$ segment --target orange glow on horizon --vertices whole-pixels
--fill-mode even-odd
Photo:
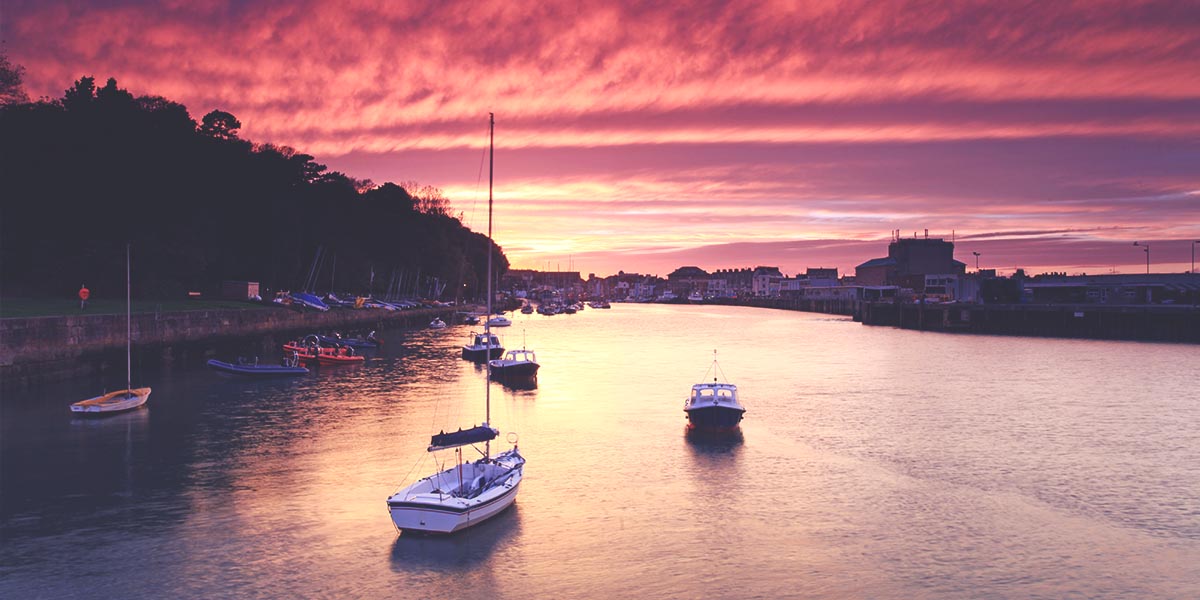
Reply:
[[[715,261],[835,264],[844,271],[882,251],[856,246],[839,255],[804,245],[820,240],[885,242],[891,229],[951,231],[1004,243],[1027,265],[1108,264],[1135,270],[1141,258],[1119,247],[1136,239],[1200,239],[1194,190],[1200,189],[1194,158],[1200,150],[1200,31],[1192,27],[1200,8],[1147,1],[1009,5],[849,0],[822,3],[758,2],[654,6],[622,2],[583,6],[553,2],[519,8],[500,2],[233,2],[151,4],[18,2],[5,7],[8,58],[24,67],[28,95],[56,98],[79,76],[112,77],[135,94],[156,94],[187,105],[194,119],[216,108],[238,116],[245,139],[293,147],[352,177],[376,181],[417,181],[442,188],[469,223],[479,220],[478,153],[485,139],[487,112],[497,113],[498,237],[514,264],[544,265],[572,255],[595,261],[595,271],[634,270],[707,256]],[[1039,245],[1044,232],[1063,232],[1061,241],[1085,254],[1064,262],[1058,249]],[[1163,256],[1164,269],[1186,263],[1185,256]]]

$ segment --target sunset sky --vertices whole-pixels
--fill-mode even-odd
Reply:
[[[868,259],[885,255],[891,232],[954,238],[959,261],[1004,270],[1144,273],[1146,256],[1133,242],[1150,243],[1153,271],[1188,271],[1193,240],[1200,240],[1200,3],[1179,1],[831,2],[404,2],[273,0],[58,1],[0,0],[0,33],[11,61],[24,67],[27,94],[57,98],[80,76],[111,77],[135,94],[161,95],[186,105],[195,119],[214,109],[229,111],[243,122],[242,138],[294,147],[347,176],[376,181],[414,181],[442,188],[472,229],[486,230],[486,114],[496,112],[496,238],[516,267],[578,270],[605,276],[621,270],[665,275],[681,264],[717,269],[771,264],[792,275],[809,267],[836,267],[846,274]]]

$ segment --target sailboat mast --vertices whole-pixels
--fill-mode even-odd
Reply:
[[[127,279],[126,283],[127,293],[127,359],[127,390],[132,389],[131,380],[131,298],[130,289],[131,285],[130,266],[130,248],[131,244],[127,242]]]
[[[487,351],[487,367],[485,387],[485,417],[489,427],[491,426],[490,413],[491,346],[490,323],[492,316],[493,291],[492,286],[493,270],[492,255],[493,251],[492,232],[494,156],[494,113],[489,113],[489,180],[488,223],[487,290],[487,314],[485,318],[485,335]],[[485,456],[490,458],[490,440],[485,443]]]

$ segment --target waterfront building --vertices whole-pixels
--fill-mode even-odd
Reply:
[[[1019,280],[1022,301],[1043,304],[1172,304],[1192,305],[1200,302],[1200,274],[1138,274],[1082,275],[1069,276],[1064,273],[1050,273]]]
[[[925,274],[925,279],[923,295],[926,300],[973,302],[978,302],[980,295],[980,278],[974,275],[958,274]]]
[[[743,268],[741,269],[719,269],[712,274],[712,279],[720,279],[725,281],[724,287],[729,298],[752,293],[754,270],[749,268]]]
[[[839,285],[839,280],[837,268],[807,268],[804,276],[808,282],[808,286],[817,287],[829,287]]]
[[[759,266],[754,269],[752,276],[752,284],[751,293],[757,297],[768,297],[773,295],[778,296],[778,280],[782,279],[784,276],[778,267],[773,267]],[[775,289],[774,294],[772,294],[772,278],[776,278]]]
[[[932,274],[965,274],[967,264],[953,259],[954,244],[943,239],[926,237],[922,238],[895,239],[889,244],[887,257],[872,259],[856,266],[856,278],[859,284],[876,286],[895,285],[911,289],[918,293],[924,292],[925,276]]]
[[[686,266],[678,268],[667,276],[667,289],[677,296],[686,297],[694,291],[706,296],[711,277],[709,273],[695,266]]]

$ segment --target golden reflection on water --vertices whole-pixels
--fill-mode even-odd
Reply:
[[[18,413],[24,422],[44,423],[39,437],[3,424],[6,456],[42,456],[75,486],[57,488],[41,463],[2,470],[6,534],[0,564],[11,564],[0,590],[66,596],[92,587],[121,595],[377,597],[402,593],[416,597],[811,597],[1098,596],[1194,596],[1200,587],[1193,565],[1200,561],[1199,473],[1200,409],[1188,400],[1195,379],[1179,372],[1179,364],[1200,364],[1196,347],[942,335],[861,326],[840,317],[727,307],[616,305],[569,316],[514,315],[514,326],[497,331],[506,347],[527,345],[543,365],[532,390],[487,381],[484,369],[458,357],[470,328],[383,332],[388,342],[361,366],[326,368],[297,379],[251,382],[220,377],[203,369],[179,370],[160,384],[144,412],[101,423],[73,423],[60,411]],[[528,463],[516,506],[488,523],[447,538],[396,535],[384,499],[399,487],[438,469],[452,453],[425,453],[431,434],[483,422],[485,389],[491,391],[491,423],[503,433],[494,450],[513,432]],[[740,428],[718,436],[687,430],[682,401],[709,368],[713,349],[748,410]],[[52,575],[67,569],[68,541],[151,558],[134,570],[94,571],[67,581]],[[14,498],[13,485],[31,495]]]

